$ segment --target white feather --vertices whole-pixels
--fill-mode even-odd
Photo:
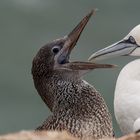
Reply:
[[[135,121],[139,118],[140,118],[140,59],[131,62],[124,67],[120,73],[118,78],[117,80],[115,92],[114,105],[115,116],[120,127],[123,133],[123,134],[127,134],[133,132],[137,127],[138,129],[138,125],[140,125],[140,121],[134,125]]]

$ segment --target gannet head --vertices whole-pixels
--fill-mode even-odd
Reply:
[[[128,35],[121,40],[111,45],[110,46],[100,50],[96,52],[89,57],[89,61],[101,60],[104,59],[120,56],[129,56],[127,55],[134,56],[140,56],[140,24],[138,25],[132,29]]]

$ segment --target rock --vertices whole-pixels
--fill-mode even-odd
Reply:
[[[33,132],[35,131],[33,131],[20,131],[20,132],[8,134],[2,135],[0,136],[0,140],[79,140],[73,137],[69,134],[66,132],[49,131]],[[105,138],[101,140],[140,140],[140,133],[135,134],[134,132],[133,134],[131,134],[118,138]],[[88,138],[85,140],[89,140]],[[94,139],[89,139],[92,140]]]

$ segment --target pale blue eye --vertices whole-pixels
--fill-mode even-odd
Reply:
[[[135,44],[136,43],[135,39],[131,36],[129,38],[130,43]]]

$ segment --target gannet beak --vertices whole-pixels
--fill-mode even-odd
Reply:
[[[132,40],[132,36],[127,39],[124,39],[120,41],[116,42],[118,43],[113,44],[108,47],[107,47],[96,52],[91,55],[88,60],[92,62],[92,61],[101,60],[102,60],[114,57],[123,56],[132,55],[136,48],[139,47],[133,39],[133,43]]]
[[[63,38],[64,41],[65,39],[64,44],[64,45],[60,52],[55,56],[55,59],[60,62],[63,62],[63,60],[68,60],[70,56],[71,52],[76,45],[76,44],[79,39],[81,34],[88,22],[91,17],[95,12],[95,10],[93,10],[85,16],[79,23],[68,35]]]

